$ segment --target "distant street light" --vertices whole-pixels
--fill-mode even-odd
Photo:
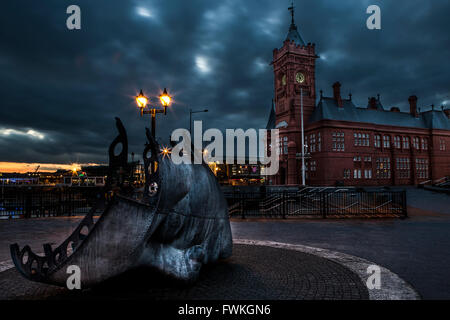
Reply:
[[[208,109],[193,111],[191,108],[190,111],[190,117],[189,132],[191,136],[191,130],[192,118],[192,114],[197,113],[208,112]]]
[[[155,107],[147,107],[149,100],[149,98],[145,96],[141,89],[139,95],[135,97],[137,105],[140,109],[140,115],[142,116],[145,114],[151,114],[151,133],[153,137],[155,137],[156,127],[156,113],[162,113],[166,114],[167,107],[169,107],[171,100],[171,96],[167,92],[166,87],[163,92],[159,97],[160,101],[163,106],[163,109],[158,109]]]

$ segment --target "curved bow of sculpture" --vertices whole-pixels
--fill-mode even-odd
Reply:
[[[183,164],[175,165],[167,155],[160,152],[160,146],[147,130],[147,142],[143,155],[146,180],[144,190],[133,189],[128,181],[132,174],[127,161],[127,143],[126,132],[120,120],[116,119],[119,135],[110,146],[110,168],[104,194],[113,194],[111,199],[104,197],[94,206],[74,231],[60,246],[53,250],[49,244],[44,245],[45,256],[37,256],[27,245],[21,250],[17,244],[11,245],[11,256],[16,267],[27,279],[65,286],[68,277],[67,268],[74,265],[80,268],[82,286],[86,287],[102,281],[135,267],[144,265],[153,267],[176,278],[191,281],[197,279],[202,265],[231,255],[232,243],[227,204],[214,175],[206,164]],[[122,143],[122,153],[115,157],[114,150],[117,143]],[[103,213],[94,224],[94,216],[99,209]]]

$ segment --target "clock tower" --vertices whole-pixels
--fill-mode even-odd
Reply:
[[[278,174],[274,178],[272,182],[276,184],[282,184],[295,185],[299,184],[302,170],[303,163],[298,160],[298,155],[302,153],[301,104],[303,101],[303,118],[304,128],[307,124],[310,116],[314,110],[316,98],[315,83],[315,59],[319,57],[315,53],[315,45],[310,43],[306,44],[299,33],[294,21],[294,7],[293,3],[289,9],[291,13],[291,22],[287,36],[281,48],[273,50],[274,89],[275,113],[275,128],[280,130],[279,134],[278,149],[280,156],[280,169]]]
[[[299,33],[294,22],[294,9],[293,5],[289,9],[291,12],[291,22],[287,36],[281,48],[273,50],[273,59],[272,63],[274,72],[274,86],[275,90],[274,95],[275,104],[276,124],[279,128],[289,126],[290,122],[299,128],[301,120],[300,115],[300,95],[303,94],[304,124],[308,123],[308,119],[314,109],[316,97],[315,84],[315,59],[319,57],[315,53],[315,45],[310,43],[306,44]]]

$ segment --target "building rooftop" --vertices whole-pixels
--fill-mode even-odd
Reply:
[[[305,46],[306,45],[304,41],[299,33],[295,24],[291,24],[287,35],[286,38],[286,40],[293,41],[297,45]]]
[[[314,122],[322,120],[332,120],[371,123],[382,125],[408,127],[430,129],[437,129],[450,130],[450,121],[444,111],[440,110],[432,110],[418,114],[418,117],[415,117],[409,113],[405,112],[394,112],[385,110],[378,99],[377,108],[373,109],[361,107],[356,107],[350,99],[343,99],[343,107],[338,107],[335,98],[322,97],[310,118],[310,122]]]

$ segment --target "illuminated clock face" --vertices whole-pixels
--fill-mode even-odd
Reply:
[[[282,80],[282,85],[285,86],[286,84],[286,75],[283,75]]]
[[[300,72],[296,74],[296,81],[299,83],[304,83],[305,79],[305,77],[303,73]]]

